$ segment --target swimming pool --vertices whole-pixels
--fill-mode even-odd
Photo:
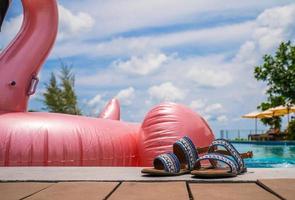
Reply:
[[[254,157],[251,159],[247,159],[245,160],[247,167],[252,168],[280,168],[295,167],[295,145],[283,144],[269,144],[259,144],[239,143],[233,143],[233,144],[237,149],[240,153],[241,152],[253,151]]]

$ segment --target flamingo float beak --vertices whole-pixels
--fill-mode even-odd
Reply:
[[[0,32],[1,30],[2,24],[4,20],[6,14],[10,3],[10,0],[1,0],[0,3]]]

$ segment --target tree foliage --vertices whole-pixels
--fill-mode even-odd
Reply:
[[[262,102],[258,107],[258,109],[262,109],[260,110],[264,111],[274,107],[285,104],[285,102],[284,98],[283,98],[279,96],[276,97],[268,98],[268,101],[266,102]],[[262,123],[266,125],[269,125],[275,128],[281,128],[281,117],[274,117],[272,118],[267,118],[261,119]]]
[[[288,133],[288,139],[291,140],[295,140],[295,120],[294,119],[290,121],[288,127],[288,131],[289,135]]]
[[[72,72],[71,67],[68,66],[62,63],[60,64],[62,64],[61,68],[60,73],[58,76],[60,84],[58,82],[55,74],[51,72],[51,77],[48,84],[46,84],[46,90],[43,94],[44,99],[43,101],[46,107],[46,108],[49,112],[64,113],[68,114],[81,115],[81,111],[78,106],[77,96],[75,93],[74,87],[75,83],[75,76]]]
[[[281,105],[295,104],[295,46],[292,45],[290,41],[288,42],[282,42],[276,52],[274,56],[270,55],[265,55],[263,58],[263,64],[255,67],[254,74],[255,78],[259,81],[267,82],[267,91],[266,89],[267,101],[262,103],[257,107],[262,110],[266,110],[269,108]],[[266,124],[273,125],[278,128],[280,127],[281,118],[277,117],[273,119],[263,119],[262,122]]]
[[[276,97],[278,96],[284,98],[285,102],[288,102],[294,104],[295,102],[295,46],[292,45],[290,41],[286,43],[282,42],[276,52],[274,56],[270,55],[266,55],[263,57],[264,61],[263,65],[255,67],[255,78],[260,81],[266,81],[268,88],[266,92],[269,98]]]

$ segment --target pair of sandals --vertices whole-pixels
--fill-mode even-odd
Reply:
[[[254,154],[250,151],[245,153],[240,154],[233,145],[226,140],[222,139],[218,139],[214,140],[210,146],[201,148],[196,148],[192,141],[189,137],[186,136],[176,141],[173,145],[173,153],[168,153],[162,154],[156,157],[153,162],[154,168],[143,168],[142,173],[154,176],[174,176],[181,175],[189,173],[197,177],[204,178],[215,178],[234,177],[247,171],[245,164],[243,159],[248,158],[252,158]],[[217,148],[221,146],[224,150]],[[198,154],[205,154],[201,156]],[[206,165],[203,165],[205,161]]]

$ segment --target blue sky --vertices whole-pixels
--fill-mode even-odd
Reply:
[[[42,92],[51,72],[57,72],[60,66],[59,59],[72,66],[76,76],[76,88],[79,101],[85,115],[96,116],[108,100],[114,97],[119,98],[122,106],[122,118],[127,121],[141,122],[148,111],[157,104],[164,101],[172,101],[187,105],[207,119],[212,128],[217,132],[221,129],[251,129],[255,126],[253,120],[241,119],[241,115],[255,110],[257,105],[266,98],[264,94],[267,85],[257,82],[253,77],[253,67],[262,63],[261,58],[264,54],[273,53],[280,42],[289,40],[294,41],[295,31],[295,4],[290,1],[264,0],[258,1],[250,0],[246,1],[226,0],[152,0],[75,0],[69,1],[61,0],[59,4],[60,17],[58,38],[52,52],[43,67],[40,74],[41,82],[38,87],[38,92],[30,101],[30,109],[42,110]],[[13,1],[0,36],[0,46],[4,48],[16,34],[21,24],[22,18],[21,1]]]

